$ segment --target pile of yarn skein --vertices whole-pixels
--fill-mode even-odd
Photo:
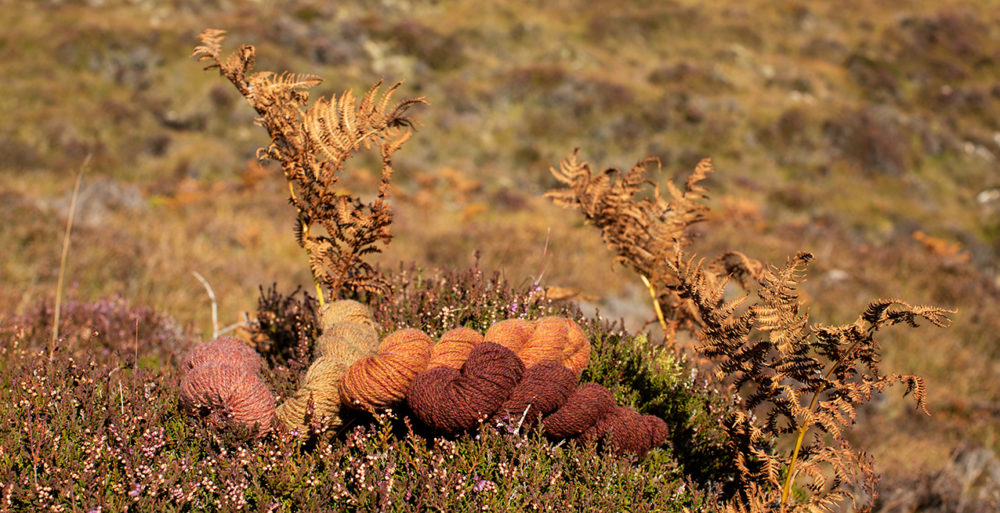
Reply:
[[[495,323],[484,335],[464,327],[445,332],[436,342],[418,329],[400,329],[380,340],[369,310],[355,301],[337,301],[324,306],[319,317],[323,331],[316,343],[315,358],[305,374],[301,388],[279,406],[260,375],[264,360],[241,340],[225,337],[197,346],[184,360],[180,395],[182,407],[215,423],[248,426],[261,435],[279,422],[291,427],[304,426],[311,414],[336,426],[342,422],[340,414],[348,408],[376,412],[406,404],[417,418],[437,433],[450,434],[476,429],[480,424],[498,421],[527,426],[539,425],[546,435],[559,439],[602,440],[608,449],[642,456],[665,441],[669,433],[664,420],[617,405],[610,391],[594,383],[578,385],[579,378],[588,361],[591,347],[582,329],[571,319],[552,317],[537,320],[511,319]]]

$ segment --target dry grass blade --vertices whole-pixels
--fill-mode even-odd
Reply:
[[[76,178],[70,204],[60,258],[60,264],[58,274],[53,317],[52,335],[48,349],[49,360],[53,358],[59,335],[59,328],[62,296],[65,271],[69,252],[70,238],[79,190],[82,180],[83,175],[93,155],[89,153],[81,165]]]

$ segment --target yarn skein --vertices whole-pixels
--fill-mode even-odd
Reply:
[[[494,343],[484,342],[472,349],[468,359],[459,370],[445,366],[436,367],[419,374],[413,382],[406,395],[408,404],[418,418],[430,427],[449,434],[471,429],[483,420],[493,415],[509,396],[511,392],[521,380],[525,369],[522,361],[509,349]]]
[[[374,330],[363,324],[354,324],[346,322],[337,322],[332,325],[317,342],[316,351],[318,355],[308,369],[303,379],[302,386],[276,410],[278,418],[290,426],[303,426],[308,423],[309,401],[313,402],[312,409],[313,419],[327,418],[333,427],[342,424],[338,415],[341,404],[339,391],[340,381],[352,364],[374,348],[378,342],[378,337]]]
[[[430,360],[428,364],[428,368],[443,366],[459,369],[468,358],[473,348],[484,340],[483,336],[473,329],[461,327],[450,330],[442,335],[437,343],[432,346]]]
[[[235,337],[221,337],[209,342],[198,345],[187,354],[182,365],[182,370],[186,373],[203,364],[216,361],[224,361],[231,365],[242,367],[249,373],[258,373],[263,367],[263,360],[257,352],[247,344]]]
[[[406,391],[415,377],[426,368],[431,357],[431,348],[432,342],[426,334],[416,329],[402,329],[391,334],[379,343],[374,354],[364,355],[346,370],[339,389],[341,401],[356,408],[368,410],[382,409],[403,401],[406,395]]]
[[[645,457],[648,450],[663,443],[667,436],[667,429],[664,421],[654,416],[643,415],[631,408],[623,407],[616,407],[592,426],[583,432],[579,437],[580,441],[602,440],[617,452],[630,452],[641,458]]]
[[[590,344],[580,326],[568,319],[551,317],[534,321],[511,319],[494,324],[484,336],[466,327],[445,332],[435,345],[425,333],[412,329],[398,330],[379,342],[375,323],[367,307],[349,300],[326,304],[319,314],[323,332],[314,345],[316,357],[303,378],[303,386],[278,408],[260,376],[263,360],[253,349],[238,339],[226,337],[198,346],[186,356],[181,370],[185,373],[180,392],[182,406],[214,423],[232,423],[253,427],[262,435],[277,419],[291,426],[302,426],[313,418],[326,418],[334,426],[341,424],[339,413],[343,404],[370,410],[385,408],[405,400],[419,419],[433,429],[449,434],[473,429],[486,419],[531,424],[540,422],[544,434],[553,438],[578,438],[583,441],[598,440],[609,450],[632,453],[641,457],[667,439],[669,431],[664,420],[617,405],[608,389],[592,383],[577,387],[577,381],[589,358]]]
[[[529,426],[539,421],[541,417],[551,414],[562,406],[577,388],[577,378],[574,372],[562,365],[555,362],[543,362],[527,369],[522,379],[513,390],[509,398],[501,406],[496,415],[496,419],[514,422],[523,422]]]
[[[274,398],[258,373],[263,361],[250,347],[233,337],[224,337],[200,345],[190,352],[182,366],[186,371],[181,383],[179,392],[181,407],[192,413],[205,417],[209,423],[219,425],[236,424],[256,430],[259,436],[269,429],[275,417]]]
[[[536,321],[517,319],[504,320],[493,325],[484,336],[468,328],[457,328],[444,333],[435,344],[425,334],[415,329],[400,330],[388,336],[373,354],[358,359],[346,372],[339,389],[341,402],[345,405],[364,410],[379,410],[401,402],[416,376],[425,370],[442,366],[459,370],[473,349],[485,342],[494,343],[513,351],[527,367],[546,361],[559,363],[572,370],[578,378],[589,360],[590,344],[582,329],[571,319],[551,317]]]
[[[564,365],[579,376],[588,363],[590,351],[590,344],[585,334],[576,322],[566,318],[554,317],[546,317],[535,322],[534,330],[516,353],[524,362],[526,366],[531,366],[537,363],[552,361]]]
[[[560,408],[542,420],[542,425],[546,434],[555,438],[571,438],[576,437],[592,426],[609,413],[617,406],[610,391],[598,384],[588,383],[577,388]]]

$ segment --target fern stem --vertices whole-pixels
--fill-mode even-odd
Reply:
[[[798,434],[791,458],[787,475],[783,486],[780,504],[781,511],[783,511],[789,495],[795,469],[797,458],[806,433],[811,424],[806,423],[798,429]],[[823,382],[826,382],[830,377],[850,355],[861,342],[861,340],[857,340],[850,346],[840,359],[833,364],[824,376]],[[813,412],[818,402],[819,397],[823,389],[821,388],[815,392],[809,405],[808,412]]]
[[[312,272],[314,284],[316,290],[318,301],[321,307],[325,305],[325,298],[319,278]],[[301,208],[296,207],[297,212],[300,222],[302,225],[302,234],[303,240],[308,239],[309,235],[309,225],[303,217]],[[295,203],[296,197],[294,190],[293,183],[288,180],[289,194],[293,204]],[[306,248],[307,258],[311,255]]]
[[[672,352],[675,348],[675,338],[671,336],[660,305],[657,298],[657,293],[654,287],[645,275],[640,274],[641,279],[649,291],[658,320],[665,335],[669,337],[668,347]]]

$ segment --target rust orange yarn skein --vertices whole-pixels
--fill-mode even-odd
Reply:
[[[459,369],[468,358],[473,348],[485,339],[478,332],[469,328],[462,327],[450,330],[442,335],[437,343],[432,346],[430,360],[428,364],[428,368],[443,366]]]
[[[533,321],[518,319],[510,319],[498,322],[489,328],[484,337],[484,341],[497,343],[514,351],[528,367],[544,361],[554,361],[567,367],[579,376],[588,363],[590,352],[590,343],[585,334],[578,324],[570,319],[559,317],[548,317]]]
[[[407,390],[416,375],[426,369],[431,356],[431,348],[432,342],[426,334],[416,329],[402,329],[391,334],[379,343],[374,354],[364,355],[346,370],[340,388],[340,400],[356,408],[370,410],[381,409],[403,401]]]

